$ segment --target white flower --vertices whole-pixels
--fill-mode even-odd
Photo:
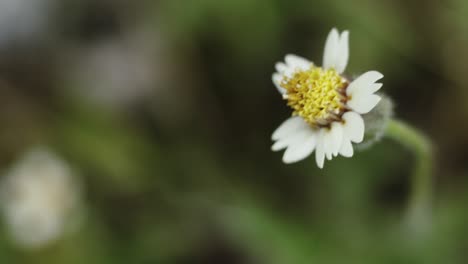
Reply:
[[[1,181],[1,207],[5,220],[13,239],[21,246],[29,248],[37,248],[45,246],[59,238],[65,231],[79,202],[79,196],[78,187],[67,164],[46,149],[34,149],[26,154]]]
[[[46,35],[48,28],[48,24],[51,20],[52,16],[52,11],[55,4],[53,0],[37,0],[33,1],[29,0],[0,0],[0,49],[4,49],[7,53],[12,46],[13,45],[22,44],[35,43],[45,35]]]
[[[291,163],[299,161],[307,157],[315,150],[316,164],[323,169],[325,157],[329,160],[339,154],[346,157],[353,156],[353,143],[360,143],[364,136],[364,121],[360,114],[365,114],[372,110],[379,102],[381,98],[374,93],[382,87],[382,83],[375,83],[384,76],[376,71],[368,71],[352,81],[345,77],[343,73],[348,63],[349,51],[348,43],[349,32],[345,31],[340,34],[334,27],[330,32],[326,41],[322,67],[317,66],[308,60],[298,56],[290,54],[285,56],[285,63],[281,62],[276,64],[277,72],[272,75],[273,82],[288,104],[293,110],[293,116],[280,125],[273,134],[271,139],[275,141],[272,147],[273,152],[286,149],[282,158],[285,163]]]
[[[71,83],[77,83],[76,87],[72,87],[73,92],[88,99],[92,102],[108,107],[118,109],[124,109],[140,102],[149,96],[155,87],[160,87],[164,79],[158,68],[162,64],[160,59],[154,60],[155,55],[159,52],[158,41],[152,39],[143,34],[137,33],[127,33],[123,38],[106,40],[85,48],[77,49],[72,58],[67,58],[63,61],[66,72],[65,74]],[[73,65],[69,65],[70,60],[74,61]]]

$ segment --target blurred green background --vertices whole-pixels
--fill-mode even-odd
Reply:
[[[268,264],[337,263],[468,263],[468,233],[468,103],[468,0],[429,1],[313,0],[167,0],[153,1],[93,0],[0,0],[0,162],[4,174],[30,147],[45,144],[70,165],[83,185],[83,219],[79,229],[40,249],[26,249],[14,244],[4,223],[0,227],[0,263],[88,264],[101,263],[264,263]],[[357,152],[352,159],[336,158],[318,170],[312,157],[291,166],[282,164],[281,153],[270,152],[270,133],[291,114],[270,81],[274,66],[287,53],[299,54],[320,64],[326,36],[332,27],[350,30],[350,62],[347,72],[353,75],[376,69],[385,75],[382,91],[394,99],[396,116],[413,124],[433,139],[435,146],[435,191],[430,231],[421,236],[402,227],[413,160],[411,153],[393,141],[385,139],[366,151]]]

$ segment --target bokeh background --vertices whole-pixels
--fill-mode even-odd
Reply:
[[[338,263],[467,263],[468,259],[468,103],[468,4],[466,0],[429,1],[313,0],[168,0],[162,1],[86,0],[0,0],[0,163],[2,180],[12,176],[12,170],[32,148],[45,148],[71,170],[82,201],[65,221],[75,222],[55,238],[33,247],[18,243],[5,216],[0,223],[0,263],[88,264],[101,263],[264,263],[269,264]],[[413,159],[412,153],[387,138],[350,159],[338,158],[326,163],[323,170],[317,169],[313,157],[291,166],[282,164],[281,153],[270,152],[270,134],[290,113],[271,82],[274,64],[288,53],[296,53],[321,64],[324,40],[332,27],[350,30],[350,75],[374,69],[385,74],[383,91],[394,100],[396,117],[407,121],[428,135],[435,144],[434,197],[430,228],[422,234],[406,229],[403,224]],[[54,208],[75,186],[60,188],[62,195],[46,205]],[[48,195],[47,188],[41,186],[36,195]],[[22,172],[34,176],[38,170],[30,169]],[[40,225],[32,215],[31,225]]]

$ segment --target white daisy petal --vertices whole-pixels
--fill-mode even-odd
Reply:
[[[330,129],[326,128],[322,128],[323,136],[322,137],[323,144],[325,155],[328,160],[331,160],[333,151],[333,137]]]
[[[275,64],[275,68],[278,73],[282,73],[287,70],[288,66],[282,62],[279,62]]]
[[[343,130],[342,125],[336,122],[332,123],[332,124],[330,129],[323,128],[322,131],[324,132],[323,136],[324,148],[326,156],[328,160],[332,160],[331,159],[333,155],[337,155],[341,146],[341,143],[343,135]]]
[[[343,73],[346,68],[348,62],[349,56],[349,31],[343,31],[341,34],[339,41],[338,48],[338,53],[336,58],[335,59],[335,66],[338,73]]]
[[[336,63],[336,57],[338,56],[339,48],[339,34],[336,28],[333,28],[329,34],[327,38],[324,51],[323,62],[323,68],[328,69],[336,66],[335,61]]]
[[[309,127],[309,125],[300,117],[296,116],[290,118],[286,120],[276,129],[272,135],[272,140],[278,140],[284,137],[289,135],[291,133],[297,132],[297,131],[310,128]]]
[[[283,77],[282,76],[282,75],[278,73],[274,73],[272,76],[272,80],[280,94],[285,94],[287,90],[280,86]]]
[[[382,83],[374,83],[370,85],[366,88],[368,89],[363,89],[362,93],[372,94],[378,91],[383,85]]]
[[[308,60],[302,57],[293,54],[289,54],[285,56],[285,61],[287,65],[295,70],[297,69],[304,70],[308,70],[310,67],[312,63]]]
[[[325,155],[324,144],[322,134],[321,136],[321,132],[318,136],[317,140],[318,140],[315,153],[316,153],[315,157],[316,161],[318,167],[322,169],[324,165]]]
[[[298,67],[296,67],[293,65],[289,65],[282,62],[279,62],[275,64],[275,68],[277,72],[277,73],[281,74],[281,77],[291,78],[294,74]]]
[[[331,124],[331,132],[333,140],[332,145],[333,155],[337,156],[342,143],[343,137],[343,127],[341,123],[335,122]]]
[[[276,152],[286,148],[289,146],[292,138],[290,137],[282,139],[281,139],[277,141],[272,145],[271,150]]]
[[[342,142],[342,144],[340,148],[339,154],[340,154],[345,157],[352,157],[354,153],[352,144],[350,140],[346,138],[344,138]]]
[[[375,83],[377,81],[382,78],[383,78],[383,76],[380,72],[374,71],[369,71],[361,75],[350,84],[346,90],[347,95],[352,96],[356,94],[371,94],[375,92],[381,88],[383,84],[379,84]]]
[[[272,151],[278,151],[293,145],[297,143],[298,142],[303,142],[310,134],[310,128],[306,128],[308,129],[301,129],[294,131],[293,131],[276,141],[271,147]]]
[[[363,114],[365,114],[369,112],[380,102],[381,98],[380,96],[373,94],[368,95],[360,94],[356,94],[356,95],[351,97],[351,98],[347,103],[348,106],[352,109],[358,113]]]
[[[283,156],[283,162],[288,164],[296,162],[304,159],[310,155],[312,153],[316,146],[317,140],[317,134],[315,133],[311,130],[312,131],[309,131],[308,135],[304,140],[298,141],[288,147]]]
[[[363,118],[358,114],[354,112],[350,111],[349,112],[344,113],[342,118],[345,122],[343,126],[343,131],[346,136],[346,138],[352,141],[353,142],[358,143],[362,142],[364,136],[365,126]]]

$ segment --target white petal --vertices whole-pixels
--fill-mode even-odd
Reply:
[[[335,134],[333,130],[334,129],[322,128],[322,140],[324,148],[325,155],[328,160],[331,160],[334,152],[335,144],[335,139],[337,136],[336,132]]]
[[[335,122],[333,124],[332,122],[330,129],[323,129],[325,132],[324,136],[325,152],[328,160],[329,159],[330,160],[332,156],[337,156],[339,152],[343,138],[343,127],[341,123]]]
[[[380,102],[381,98],[380,96],[373,94],[368,95],[360,94],[355,94],[347,103],[348,106],[352,109],[358,113],[363,114],[365,114],[369,112]]]
[[[333,122],[331,125],[330,130],[330,147],[331,151],[334,156],[337,156],[339,151],[340,151],[341,143],[343,140],[343,126],[342,124],[337,122]]]
[[[363,88],[363,93],[373,94],[374,93],[378,91],[383,85],[382,83],[374,83],[370,85],[364,90]]]
[[[289,54],[285,56],[285,61],[287,65],[291,68],[295,70],[297,69],[304,70],[308,70],[310,67],[312,63],[308,60],[302,57],[293,54]]]
[[[317,140],[316,153],[315,157],[317,165],[319,168],[323,168],[324,164],[325,156],[324,143],[322,139],[323,139],[321,134],[319,134]]]
[[[286,89],[285,89],[280,85],[283,78],[281,74],[277,73],[274,73],[272,76],[272,80],[280,94],[284,94],[286,93]]]
[[[300,117],[296,116],[290,118],[286,120],[276,129],[272,135],[272,140],[278,140],[284,137],[289,135],[291,133],[297,132],[297,131],[309,128],[308,124]]]
[[[322,128],[321,131],[321,137],[320,137],[322,144],[323,142],[323,147],[325,155],[328,160],[331,160],[333,156],[335,148],[336,148],[336,141],[340,135],[341,136],[342,136],[342,132],[341,135],[338,130],[331,129],[327,128]],[[341,143],[340,141],[340,145],[341,147]]]
[[[293,131],[286,135],[281,138],[274,143],[271,148],[272,151],[278,151],[282,149],[286,148],[294,144],[296,144],[296,142],[302,142],[306,140],[306,139],[310,134],[310,128],[306,129],[305,129]]]
[[[344,137],[352,141],[353,142],[358,143],[362,142],[364,135],[365,127],[363,118],[358,114],[354,112],[351,111],[344,113],[342,118],[345,122],[343,126]]]
[[[282,73],[287,70],[288,66],[282,62],[279,62],[275,64],[275,68],[278,73]]]
[[[348,96],[353,96],[356,94],[371,94],[375,92],[381,88],[382,84],[378,84],[374,82],[384,77],[383,76],[382,74],[376,71],[369,71],[361,75],[350,84],[346,90]]]
[[[335,67],[338,73],[343,73],[345,70],[348,62],[349,56],[349,31],[343,31],[341,34],[338,46],[338,54],[336,55],[335,62],[336,63]]]
[[[307,157],[312,153],[316,146],[317,138],[317,134],[313,132],[312,133],[312,128],[311,130],[308,134],[308,135],[304,140],[298,141],[288,147],[283,156],[283,162],[288,164],[296,162],[302,160]]]
[[[335,61],[336,63],[336,58],[339,51],[339,34],[336,28],[333,28],[329,34],[326,41],[324,52],[323,63],[323,67],[326,69],[336,66]]]
[[[353,148],[352,144],[350,140],[346,138],[344,138],[342,142],[342,144],[339,152],[342,156],[347,157],[352,157],[353,155]]]
[[[292,138],[293,137],[286,137],[288,138],[281,139],[277,141],[272,145],[271,150],[276,152],[288,147],[290,145]]]

